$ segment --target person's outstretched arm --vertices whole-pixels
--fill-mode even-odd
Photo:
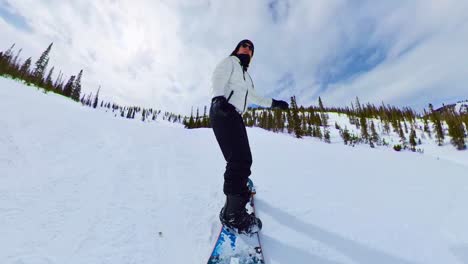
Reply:
[[[258,105],[265,107],[278,108],[283,110],[287,110],[289,108],[289,104],[286,102],[281,100],[277,100],[269,98],[264,98],[258,95],[254,89],[250,90],[249,91],[249,97],[251,102]]]
[[[261,96],[260,97],[254,89],[249,89],[249,99],[251,103],[265,107],[271,107],[272,105],[273,99],[269,98],[265,98]]]

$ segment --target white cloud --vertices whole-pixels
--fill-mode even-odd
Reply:
[[[430,2],[424,1],[397,8],[380,20],[377,29],[373,38],[388,40],[390,49],[386,60],[373,70],[347,82],[343,82],[336,85],[326,93],[331,103],[340,104],[353,99],[356,95],[367,101],[378,103],[383,100],[387,103],[412,106],[421,109],[429,103],[441,104],[444,100],[465,99],[468,95],[466,84],[468,80],[467,69],[468,56],[465,43],[468,43],[468,21],[464,18],[468,5],[458,1],[434,1]]]
[[[418,107],[447,98],[468,98],[468,91],[463,87],[467,80],[468,57],[465,46],[468,41],[468,25],[465,18],[468,10],[468,4],[462,1],[394,1],[390,2],[330,0],[308,1],[274,1],[281,19],[275,18],[268,1],[221,1],[199,0],[144,1],[104,0],[100,1],[18,0],[8,2],[14,12],[26,18],[32,32],[23,31],[0,19],[1,49],[6,49],[14,42],[23,49],[23,60],[32,55],[36,59],[50,42],[54,42],[50,63],[69,75],[78,73],[82,67],[85,71],[83,79],[84,91],[88,93],[102,86],[101,95],[123,104],[148,106],[187,114],[193,106],[206,106],[210,99],[210,79],[213,68],[222,58],[230,53],[240,39],[249,38],[255,42],[255,54],[251,69],[257,87],[262,93],[285,99],[294,94],[302,104],[314,103],[319,95],[328,104],[348,104],[356,95],[367,101],[378,103],[383,100],[389,103]],[[377,54],[369,54],[365,60],[379,64],[368,71],[353,73],[351,54],[365,48],[376,48],[378,52],[384,52],[384,59],[380,62]],[[338,79],[332,84],[321,84],[317,72],[348,72],[351,78]],[[278,87],[284,86],[286,80],[293,85],[280,91]]]

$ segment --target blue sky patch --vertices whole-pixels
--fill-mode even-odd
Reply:
[[[296,87],[296,81],[294,76],[292,72],[287,72],[281,76],[282,77],[278,79],[275,84],[275,89],[271,90],[268,94],[268,96],[270,96],[274,97],[280,95],[284,92],[286,91],[290,91]]]
[[[0,6],[0,17],[1,17],[8,23],[12,25],[16,28],[20,30],[28,32],[32,32],[32,28],[29,25],[24,17],[11,11],[11,6],[6,2],[2,1]]]
[[[316,78],[323,88],[324,91],[328,85],[346,81],[354,77],[372,70],[385,60],[387,56],[387,48],[383,46],[371,46],[369,47],[357,47],[346,51],[331,59],[322,64],[316,74]]]

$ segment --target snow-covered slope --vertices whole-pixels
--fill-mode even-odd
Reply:
[[[440,147],[436,141],[434,127],[433,123],[429,121],[429,125],[432,132],[430,135],[424,131],[424,121],[421,119],[417,119],[415,123],[415,130],[417,141],[422,142],[416,146],[416,149],[426,155],[439,159],[444,159],[450,161],[459,163],[462,165],[468,166],[468,154],[466,150],[460,151],[455,148],[450,142],[451,138],[448,134],[448,126],[444,121],[442,125],[444,129],[445,138],[443,143]],[[336,129],[334,124],[337,123],[342,128],[347,128],[351,134],[361,136],[361,129],[359,129],[354,125],[351,124],[349,119],[345,114],[332,113],[328,113],[329,118],[328,123],[332,143],[343,144],[343,140],[340,135],[340,131]],[[384,132],[384,124],[378,119],[372,118],[374,119],[367,119],[367,123],[373,122],[375,124],[376,130],[381,140],[384,139],[388,146],[374,146],[377,148],[382,150],[393,151],[393,146],[401,143],[400,135],[392,128],[391,128],[389,133]],[[406,138],[406,143],[407,145],[410,135],[410,125],[408,125],[408,129],[403,131]]]
[[[456,104],[455,103],[454,111],[458,113],[468,113],[468,101],[464,101],[466,102],[460,102]]]
[[[87,108],[54,94],[46,94],[10,80],[0,79],[0,263],[11,264],[80,263],[206,263],[220,226],[217,216],[223,203],[222,182],[224,161],[211,129],[186,130],[180,126],[160,121],[148,123],[118,118],[108,113]],[[371,149],[367,146],[346,147],[341,143],[326,144],[311,138],[299,140],[289,135],[272,133],[256,128],[248,129],[254,160],[252,180],[257,184],[258,215],[265,224],[261,234],[267,264],[286,263],[344,264],[349,263],[435,263],[468,263],[468,187],[467,164],[460,162],[407,152],[399,153],[384,149]]]
[[[443,105],[443,106],[435,110],[435,111],[442,112],[448,110],[453,111],[456,113],[461,114],[468,113],[468,100],[464,100],[466,101],[460,101],[454,104]]]

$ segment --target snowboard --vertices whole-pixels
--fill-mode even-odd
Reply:
[[[253,235],[240,234],[224,226],[222,226],[213,250],[207,264],[265,264],[264,260],[259,233],[251,234]],[[250,202],[248,203],[247,207],[249,211],[255,213],[254,200],[254,196],[256,192],[253,182],[249,178],[248,184],[247,184],[251,192]]]

